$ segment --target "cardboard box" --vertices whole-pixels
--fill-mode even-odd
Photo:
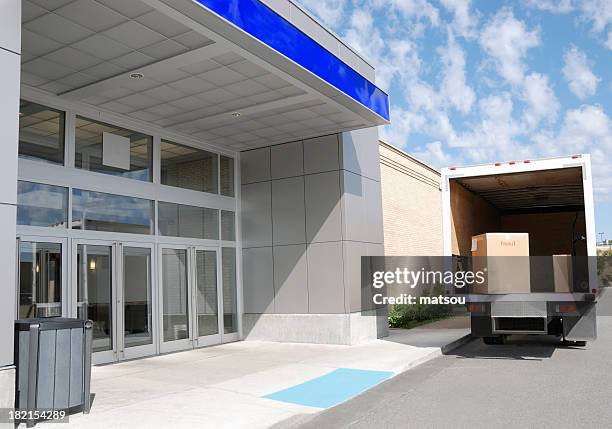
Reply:
[[[485,280],[482,284],[475,283],[472,288],[472,293],[491,294],[524,293],[530,293],[529,235],[525,233],[488,233],[472,237],[473,272],[483,271]]]
[[[572,255],[553,255],[552,259],[553,267],[554,288],[554,292],[572,292],[573,277],[572,260]]]

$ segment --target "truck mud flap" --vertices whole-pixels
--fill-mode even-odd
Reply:
[[[580,341],[595,340],[597,336],[596,327],[596,307],[595,303],[591,303],[583,310],[579,316],[563,316],[563,332],[565,339],[572,341]]]

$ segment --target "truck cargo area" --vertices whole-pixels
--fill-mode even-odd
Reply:
[[[586,236],[585,212],[582,169],[578,167],[560,169],[522,172],[450,179],[451,206],[452,254],[466,256],[471,255],[471,241],[473,236],[490,232],[529,233],[529,252],[531,256],[549,256],[563,254],[582,256],[587,255]]]
[[[487,289],[472,287],[470,291],[472,322],[472,333],[484,339],[487,344],[495,344],[509,334],[553,334],[568,340],[581,342],[596,338],[595,304],[597,287],[589,256],[594,256],[594,222],[590,165],[590,157],[584,156],[469,167],[444,169],[445,189],[445,255],[463,258],[471,266],[481,265],[481,243],[488,243],[492,247],[502,234],[515,234],[510,242],[515,247],[528,233],[528,252],[522,251],[528,261],[523,270],[525,281],[516,281],[516,270],[505,270],[512,275],[489,277]],[[483,253],[489,267],[511,259],[503,251],[486,253],[494,247]],[[567,269],[567,289],[562,289],[563,283],[559,281],[558,269],[565,262]]]

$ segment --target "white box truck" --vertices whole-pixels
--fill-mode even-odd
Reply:
[[[488,344],[502,343],[509,334],[536,334],[557,335],[567,342],[579,346],[596,338],[596,302],[598,291],[593,193],[590,156],[585,154],[559,158],[514,161],[466,167],[453,167],[442,169],[444,255],[472,264],[473,238],[482,234],[508,233],[527,233],[529,238],[529,252],[530,282],[526,294],[524,287],[518,294],[511,290],[497,293],[468,291],[468,309],[471,313],[471,333]]]

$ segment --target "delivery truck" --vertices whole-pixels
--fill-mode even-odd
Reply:
[[[449,256],[460,269],[483,270],[487,275],[487,282],[454,292],[467,294],[468,310],[471,314],[472,335],[483,339],[486,344],[500,344],[511,334],[556,335],[569,344],[581,346],[596,338],[596,304],[598,293],[593,193],[590,156],[585,154],[549,159],[512,161],[465,167],[442,168],[443,228],[444,255]]]

